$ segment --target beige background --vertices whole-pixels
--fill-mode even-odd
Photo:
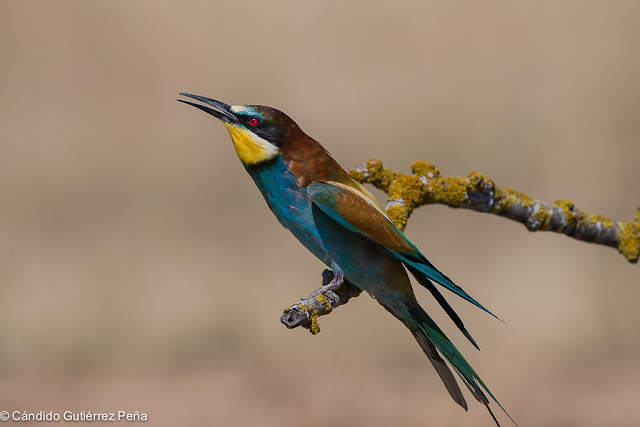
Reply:
[[[493,421],[475,401],[467,414],[453,403],[410,335],[372,300],[363,296],[321,321],[322,333],[315,337],[302,330],[288,331],[278,321],[282,308],[317,287],[322,266],[279,226],[237,159],[224,128],[215,119],[175,101],[178,91],[189,91],[235,104],[260,103],[284,109],[346,167],[376,156],[395,169],[407,171],[412,160],[429,159],[446,174],[461,176],[475,170],[547,202],[567,197],[586,211],[628,221],[640,203],[640,24],[639,1],[512,2],[176,1],[30,1],[0,2],[0,410],[143,411],[157,426],[329,426],[490,426]],[[418,291],[421,299],[521,426],[640,426],[640,311],[640,266],[627,263],[616,251],[551,234],[530,234],[523,226],[492,216],[435,206],[418,209],[406,232],[431,260],[507,323],[499,322],[458,299],[450,299],[483,349],[478,353],[454,329],[426,292]]]

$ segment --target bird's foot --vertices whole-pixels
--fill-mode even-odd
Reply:
[[[334,278],[326,285],[322,286],[327,290],[335,290],[341,287],[344,281],[344,277],[342,272],[339,272],[334,274]]]
[[[333,278],[331,281],[319,288],[314,291],[312,295],[315,296],[331,291],[334,291],[338,289],[343,285],[344,281],[344,277],[342,272],[338,272],[333,274]],[[330,273],[328,270],[325,271]]]

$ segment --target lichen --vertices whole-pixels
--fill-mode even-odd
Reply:
[[[601,215],[592,215],[592,220],[598,222],[605,228],[610,228],[614,226],[614,222],[610,219]]]
[[[577,227],[582,227],[586,226],[590,224],[600,223],[604,228],[610,228],[614,226],[614,224],[612,220],[608,218],[601,215],[595,215],[587,214],[580,211],[577,215]]]
[[[349,172],[352,178],[360,183],[363,183],[365,180],[365,175],[364,171],[356,169],[351,169]]]
[[[533,207],[536,201],[535,199],[523,193],[510,189],[508,189],[512,196],[516,198],[517,202],[518,203],[523,207]]]
[[[389,170],[384,168],[381,161],[376,159],[370,159],[367,163],[367,169],[369,176],[368,181],[383,191],[387,191],[388,187],[393,180],[396,174]]]
[[[497,200],[498,200],[495,182],[484,175],[474,171],[469,175],[465,181],[467,184],[467,190],[466,194],[467,198],[466,202],[474,207],[474,209],[484,212],[488,212],[492,210]]]
[[[560,208],[563,214],[565,222],[568,226],[573,227],[577,226],[578,219],[577,217],[574,203],[568,200],[557,200],[554,204],[555,207]]]
[[[419,179],[419,178],[413,175],[409,176],[405,175],[397,174],[393,182],[389,187],[387,193],[390,200],[402,200],[405,208],[410,212],[418,205],[422,204],[423,194],[423,184]]]
[[[442,177],[428,185],[428,193],[425,198],[425,201],[432,203],[442,203],[454,207],[459,207],[466,199],[467,186],[463,179],[452,177]]]
[[[317,319],[318,319],[319,314],[318,310],[314,309],[311,313],[310,318],[311,323],[309,327],[309,330],[312,335],[317,335],[320,331],[320,327]]]
[[[475,171],[468,175],[469,182],[474,188],[481,189],[487,187],[495,187],[495,183],[491,179],[480,173]]]
[[[633,263],[637,263],[640,256],[640,221],[634,223],[624,222],[620,223],[616,235],[616,240],[618,243],[618,250],[627,260]],[[638,219],[638,215],[636,215],[636,219]]]
[[[530,196],[508,188],[501,188],[497,187],[495,198],[496,200],[492,210],[493,213],[499,213],[509,209],[515,204],[517,204],[523,208],[531,207],[535,205],[536,200]]]
[[[295,306],[301,309],[306,312],[309,312],[310,308],[309,307],[305,305],[300,303],[296,303]]]
[[[536,228],[529,228],[531,231],[544,230],[548,229],[552,218],[552,214],[550,210],[547,209],[545,205],[540,204],[536,210],[535,208],[531,215],[532,219],[537,222]]]
[[[386,209],[387,214],[395,226],[402,231],[405,229],[407,223],[408,217],[407,212],[402,206],[398,204],[394,204]]]
[[[416,160],[411,165],[411,169],[413,173],[418,176],[423,176],[431,178],[436,178],[440,177],[440,171],[432,164],[426,161]]]
[[[331,305],[331,304],[327,298],[323,295],[322,294],[318,294],[316,297],[316,300],[322,304],[327,313],[331,312],[333,308]]]

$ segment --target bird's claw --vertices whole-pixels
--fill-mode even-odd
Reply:
[[[342,272],[337,272],[339,273],[335,273],[334,278],[326,285],[322,287],[327,289],[328,290],[335,290],[341,287],[344,281],[344,277]]]
[[[325,292],[334,291],[338,289],[342,286],[344,282],[344,278],[343,273],[339,272],[334,274],[333,279],[328,283],[317,289],[313,294],[315,296],[320,294],[324,294]]]

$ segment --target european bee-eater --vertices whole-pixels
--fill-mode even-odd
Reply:
[[[483,310],[487,310],[429,262],[426,258],[391,221],[383,209],[372,195],[334,160],[322,145],[304,133],[292,119],[282,112],[271,107],[256,105],[230,105],[205,97],[180,93],[203,104],[179,100],[202,110],[221,120],[227,128],[238,156],[279,222],[286,228],[313,254],[333,270],[334,278],[328,287],[337,289],[345,279],[367,292],[409,329],[436,370],[452,398],[467,411],[467,403],[445,359],[478,401],[484,404],[497,424],[497,420],[491,411],[485,392],[502,408],[496,399],[470,365],[443,332],[417,302],[406,269],[428,289],[463,334],[478,348],[475,342],[458,316],[432,282],[439,284]]]

